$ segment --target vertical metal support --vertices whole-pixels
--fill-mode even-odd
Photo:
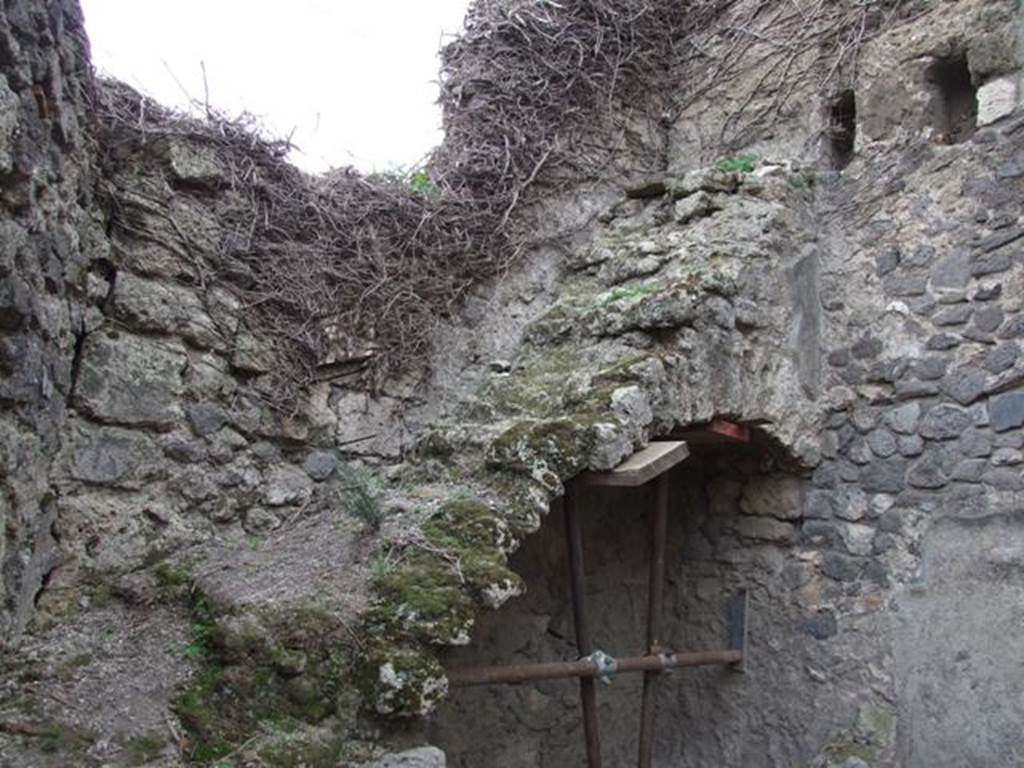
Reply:
[[[655,501],[651,516],[650,543],[650,564],[648,598],[647,637],[647,654],[655,655],[663,651],[662,625],[668,509],[669,503],[669,491],[668,472],[658,476],[655,482]],[[657,704],[657,690],[662,672],[658,670],[644,673],[642,700],[638,763],[639,768],[651,768]]]
[[[742,589],[730,601],[728,608],[728,650],[739,651],[743,656],[742,660],[729,665],[732,670],[740,673],[744,672],[747,654],[747,618],[749,597],[747,589]]]
[[[581,658],[594,653],[585,608],[584,573],[582,538],[578,515],[578,494],[574,482],[566,483],[564,503],[572,604],[578,652]],[[580,691],[588,768],[601,768],[601,756],[597,709],[596,680],[590,677],[580,679]]]

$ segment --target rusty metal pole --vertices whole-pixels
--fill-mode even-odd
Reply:
[[[603,672],[601,666],[594,660],[548,662],[454,669],[446,671],[450,686],[454,688],[495,685],[516,685],[541,681],[580,677],[598,678]],[[653,656],[615,658],[615,675],[662,670],[719,665],[734,666],[743,663],[743,653],[737,649],[718,650],[682,653],[668,652]]]
[[[578,516],[578,490],[572,481],[566,484],[564,504],[572,605],[578,653],[581,658],[593,654],[593,648],[585,608],[583,552],[581,531]],[[601,768],[601,759],[597,707],[596,682],[593,677],[580,677],[580,692],[588,768]]]
[[[650,543],[650,563],[648,597],[647,638],[647,655],[656,655],[664,650],[662,640],[662,620],[665,574],[665,560],[669,495],[668,473],[662,473],[655,481],[655,501],[651,516]],[[644,672],[638,759],[639,768],[651,767],[657,705],[657,690],[661,675],[660,669]]]

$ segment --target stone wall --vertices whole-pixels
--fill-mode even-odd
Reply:
[[[46,579],[60,560],[56,529],[58,497],[53,486],[50,466],[64,442],[63,430],[75,372],[73,362],[77,339],[88,320],[83,298],[90,280],[91,251],[102,247],[103,233],[93,202],[90,154],[92,149],[87,106],[91,82],[79,8],[72,1],[41,4],[17,3],[0,13],[0,211],[0,420],[0,516],[5,530],[0,545],[1,576],[0,643],[20,634],[32,615],[33,605]]]
[[[791,121],[728,149],[758,154],[757,168],[732,197],[712,185],[679,191],[681,173],[722,156],[721,147],[696,140],[689,128],[717,137],[726,109],[703,100],[682,116],[673,136],[675,177],[632,190],[649,201],[625,203],[608,217],[611,227],[636,227],[651,245],[635,249],[624,292],[642,292],[663,267],[655,233],[698,242],[666,263],[688,263],[717,248],[727,232],[746,249],[740,273],[756,274],[752,254],[771,253],[760,279],[739,280],[740,293],[692,339],[677,326],[662,337],[645,328],[651,349],[685,349],[688,366],[713,358],[707,378],[689,375],[680,391],[707,404],[693,411],[653,404],[654,433],[721,415],[753,421],[775,434],[801,464],[787,502],[743,504],[748,484],[705,482],[706,504],[682,504],[683,530],[669,609],[679,612],[678,637],[695,647],[721,644],[720,612],[726,588],[740,583],[753,589],[752,667],[740,681],[714,674],[674,675],[661,701],[664,714],[655,761],[665,765],[1001,765],[1019,758],[1020,678],[1006,666],[1021,653],[1012,629],[1020,596],[1021,425],[1019,344],[1020,244],[1019,127],[1020,20],[1011,4],[963,2],[934,7],[928,17],[882,30],[865,46],[854,85],[855,137],[849,165],[836,170],[826,122],[833,97],[809,94]],[[491,693],[460,691],[439,717],[433,734],[458,764],[556,765],[581,755],[574,685],[552,684]],[[531,543],[513,564],[534,593],[481,627],[472,647],[451,657],[458,665],[574,657],[570,632],[553,629],[566,609],[556,523],[536,550]],[[642,612],[629,585],[643,584],[643,542],[603,514],[596,504],[593,579],[595,622],[620,654],[636,651]],[[635,739],[635,684],[621,679],[602,697],[607,759],[629,760]],[[740,310],[754,285],[768,286],[752,303],[764,316],[763,336],[730,361],[720,327],[750,332]],[[780,219],[764,216],[776,182],[789,191],[778,201],[805,229],[779,247]],[[710,521],[740,530],[741,546],[709,544],[702,527]],[[785,392],[785,413],[755,405],[774,391]],[[749,80],[722,86],[741,95]],[[774,381],[766,372],[793,369]]]
[[[572,658],[557,507],[566,482],[583,469],[608,469],[648,441],[719,416],[755,426],[761,450],[749,455],[696,454],[673,478],[672,644],[687,650],[721,645],[723,603],[736,587],[751,589],[751,663],[746,676],[680,672],[662,689],[659,765],[827,766],[1007,765],[1020,755],[1019,615],[1024,533],[1019,524],[1024,461],[1022,214],[1021,22],[1014,2],[919,3],[872,26],[842,95],[801,81],[774,125],[736,123],[735,105],[766,98],[756,66],[715,83],[666,126],[667,172],[623,185],[610,178],[532,208],[540,243],[505,280],[479,289],[438,335],[433,371],[383,383],[376,397],[338,381],[316,384],[294,414],[269,407],[271,358],[239,302],[230,254],[233,162],[199,140],[95,124],[81,16],[73,3],[9,3],[0,14],[0,228],[0,501],[5,685],[0,690],[0,758],[19,765],[175,764],[233,754],[242,743],[268,765],[300,753],[313,764],[353,763],[433,738],[455,765],[552,766],[579,760],[579,727],[572,684],[457,693],[432,722],[387,727],[360,714],[425,716],[445,698],[444,663]],[[595,499],[587,530],[599,641],[614,653],[638,651],[646,574],[642,503]],[[637,682],[619,679],[603,698],[609,760],[632,760]]]

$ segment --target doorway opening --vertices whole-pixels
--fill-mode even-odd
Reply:
[[[845,90],[833,99],[828,106],[827,121],[827,149],[829,161],[833,170],[841,171],[847,167],[854,158],[856,138],[856,102],[854,90]]]
[[[742,704],[746,675],[737,674],[739,662],[756,664],[756,638],[745,638],[745,590],[763,577],[760,550],[795,545],[797,526],[763,514],[768,510],[783,517],[798,517],[799,509],[779,510],[779,502],[800,506],[799,495],[787,492],[799,479],[789,474],[776,444],[756,429],[735,425],[736,431],[710,429],[710,423],[672,435],[687,444],[690,454],[656,479],[635,487],[580,484],[555,503],[541,531],[528,539],[510,563],[527,581],[527,594],[479,620],[470,645],[451,651],[446,661],[454,689],[430,723],[429,741],[444,749],[453,768],[554,768],[593,765],[580,679],[608,677],[610,685],[596,684],[596,720],[600,728],[599,754],[604,766],[643,765],[644,713],[656,702],[647,760],[652,766],[677,765],[683,757],[707,756],[715,765],[716,739],[697,744],[692,734],[715,708],[724,713]],[[581,648],[570,582],[572,523],[565,504],[576,504],[585,578],[584,595],[591,644]],[[661,622],[652,648],[650,632],[653,542],[660,493],[666,498],[664,593],[660,602]],[[654,693],[634,668],[651,671],[652,658],[669,657],[688,669],[660,669]],[[754,594],[750,594],[750,617],[758,611]],[[553,670],[575,673],[562,676],[546,675]],[[595,672],[577,673],[591,663]]]
[[[929,66],[926,72],[926,77],[932,91],[931,122],[940,143],[960,143],[970,138],[977,129],[978,105],[977,88],[973,82],[966,57],[962,54],[954,57],[938,59]]]

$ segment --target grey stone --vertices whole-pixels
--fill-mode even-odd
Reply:
[[[643,199],[663,196],[668,190],[664,179],[658,178],[644,179],[628,184],[625,189],[625,193],[628,198],[637,199]]]
[[[919,402],[913,401],[900,406],[890,411],[886,416],[886,422],[894,432],[905,434],[911,434],[916,431],[920,417],[921,411],[921,406]]]
[[[699,191],[676,201],[674,208],[675,221],[680,224],[686,224],[696,219],[709,215],[719,209],[711,195],[704,191]]]
[[[312,490],[312,482],[307,474],[292,465],[279,465],[268,471],[263,492],[263,501],[267,506],[274,507],[290,505],[300,505],[309,500]]]
[[[186,407],[186,415],[190,426],[196,435],[202,437],[210,435],[222,428],[228,422],[228,416],[224,409],[215,403],[205,402],[190,405]]]
[[[962,339],[959,335],[947,333],[941,333],[931,336],[926,343],[926,349],[934,351],[945,351],[953,349],[957,347],[962,343]]]
[[[1000,343],[987,354],[984,362],[984,366],[990,373],[997,374],[1013,367],[1019,356],[1019,347],[1017,343],[1012,341]]]
[[[739,502],[740,509],[743,514],[774,517],[782,520],[793,520],[801,517],[803,504],[803,484],[798,478],[786,475],[777,476],[758,476],[745,484]]]
[[[987,333],[995,333],[1005,318],[1005,314],[1000,306],[994,305],[980,309],[974,313],[974,324],[980,330]]]
[[[866,556],[872,554],[872,543],[875,536],[875,530],[872,526],[851,522],[840,525],[838,529],[841,538],[848,552],[853,555]]]
[[[1024,447],[1024,433],[1018,430],[996,434],[993,440],[993,445],[997,448],[1007,447],[1020,449]]]
[[[925,443],[923,439],[917,435],[900,435],[897,439],[897,449],[901,456],[907,457],[911,457],[919,455],[923,452]]]
[[[835,516],[848,521],[857,521],[862,519],[867,515],[869,506],[866,492],[857,487],[848,487],[843,490],[836,500],[835,509]]]
[[[996,31],[979,34],[971,39],[967,48],[967,61],[971,74],[980,81],[987,81],[999,76],[1012,73],[1021,68],[1022,63],[1016,38],[1012,31],[997,28]]]
[[[127,335],[116,335],[98,332],[89,335],[85,342],[74,400],[76,406],[97,420],[111,423],[167,429],[180,421],[183,415],[180,400],[183,390],[182,376],[187,360],[184,349],[176,343]]]
[[[995,431],[1000,432],[1021,427],[1024,423],[1024,392],[1011,392],[991,399],[989,409],[992,427]]]
[[[973,312],[973,308],[967,304],[947,307],[935,313],[932,317],[932,322],[937,326],[952,326],[963,325],[967,323]]]
[[[822,559],[822,572],[828,577],[837,581],[853,581],[859,577],[863,568],[863,564],[855,558],[835,552],[827,552]]]
[[[927,287],[927,278],[924,276],[896,274],[889,274],[884,280],[883,286],[886,293],[893,296],[900,297],[919,296],[925,294]]]
[[[333,452],[327,451],[316,451],[309,454],[303,463],[303,468],[312,479],[319,481],[325,480],[331,476],[337,468],[339,463],[337,455]]]
[[[959,438],[958,445],[960,451],[966,456],[972,458],[983,458],[989,456],[992,452],[992,440],[990,435],[985,431],[976,428],[972,426],[964,431]]]
[[[881,429],[875,429],[867,435],[867,442],[873,453],[877,456],[884,458],[891,456],[897,452],[897,441],[893,434],[887,430]]]
[[[851,352],[854,357],[858,359],[867,359],[875,357],[882,353],[884,346],[882,340],[876,337],[866,336],[856,342],[851,348]]]
[[[1024,479],[1021,474],[1021,470],[1008,467],[994,467],[983,474],[982,480],[985,484],[1000,490],[1019,491],[1024,489]]]
[[[902,380],[896,383],[894,390],[897,399],[902,400],[907,400],[925,398],[938,394],[940,389],[938,384],[933,382],[925,382],[910,380]]]
[[[264,534],[277,528],[280,524],[280,519],[276,513],[261,507],[253,507],[246,510],[243,523],[244,528],[248,533],[255,534]],[[224,519],[229,520],[234,516],[228,514]]]
[[[976,250],[981,253],[990,253],[998,250],[1024,237],[1024,228],[1009,228],[994,233],[983,239],[976,244]]]
[[[1017,448],[1009,447],[999,447],[991,455],[990,461],[993,466],[1015,466],[1024,462],[1024,453]]]
[[[801,529],[801,543],[805,546],[820,548],[832,548],[839,542],[839,537],[835,523],[830,521],[814,520],[806,520]]]
[[[796,530],[793,524],[772,518],[748,516],[742,516],[730,521],[732,528],[742,537],[782,543],[786,543],[792,540],[795,534]]]
[[[978,399],[985,391],[988,377],[984,370],[970,366],[952,370],[942,382],[942,391],[962,405],[969,405]]]
[[[950,479],[963,482],[974,483],[980,482],[983,475],[988,465],[986,459],[965,459],[956,466],[950,476]]]
[[[880,533],[875,536],[873,543],[873,554],[882,554],[899,549],[900,545],[900,538],[890,533]]]
[[[977,301],[981,302],[994,300],[1002,296],[1003,288],[1002,282],[979,286],[970,297],[972,301]]]
[[[360,764],[359,768],[446,768],[446,758],[443,752],[435,747],[427,746],[390,754],[372,762]]]
[[[903,266],[907,268],[920,268],[930,266],[936,252],[934,247],[926,244],[916,246],[911,253],[903,259]]]
[[[996,336],[1002,340],[1019,338],[1024,337],[1024,316],[1016,315],[1004,323]]]
[[[831,491],[814,488],[807,492],[804,499],[803,516],[807,518],[824,519],[829,519],[835,514],[836,500],[836,495]]]
[[[179,435],[171,435],[161,444],[165,455],[174,460],[183,463],[195,463],[204,460],[206,456],[206,448],[202,441],[185,439]]]
[[[903,489],[907,465],[905,460],[892,458],[886,459],[879,459],[861,468],[859,475],[859,480],[864,490],[870,492],[897,493]]]
[[[822,610],[814,614],[805,620],[803,624],[803,630],[812,637],[818,640],[827,640],[835,636],[838,631],[838,625],[834,612],[827,610]]]
[[[987,402],[983,402],[976,403],[969,408],[972,418],[972,423],[977,427],[986,427],[991,425],[990,417]]]
[[[967,251],[960,250],[953,252],[936,262],[931,271],[931,284],[933,288],[946,288],[961,289],[967,287],[971,274],[970,256]]]
[[[850,422],[855,429],[863,434],[871,431],[877,423],[877,416],[874,410],[868,407],[856,406],[850,415]]]
[[[930,453],[922,457],[909,468],[907,475],[907,483],[913,487],[929,489],[940,488],[947,484],[948,478],[943,471],[942,459],[938,454]]]
[[[878,522],[877,526],[879,531],[895,534],[902,532],[905,513],[904,508],[894,507],[883,513]]]
[[[133,490],[141,489],[153,481],[167,476],[167,470],[161,449],[145,435],[138,432],[114,427],[104,427],[96,429],[84,429],[80,431],[74,445],[69,468],[71,477],[91,485],[102,485]]]
[[[941,498],[941,504],[939,512],[943,515],[961,519],[975,519],[986,516],[990,512],[989,491],[982,485],[974,483],[957,483],[950,486],[943,491]]]
[[[867,442],[862,438],[858,436],[849,445],[846,452],[848,457],[854,464],[863,465],[869,463],[874,458]],[[852,480],[853,478],[847,478]]]
[[[899,250],[895,248],[891,248],[879,253],[876,257],[876,273],[879,277],[883,277],[893,271],[900,263],[901,256]]]
[[[911,372],[917,378],[923,381],[931,381],[940,379],[945,376],[948,366],[948,361],[941,357],[930,356],[914,360],[911,366]]]
[[[1012,263],[1009,255],[1005,253],[992,253],[973,257],[971,265],[971,275],[976,278],[999,273],[1004,272],[1009,269]]]
[[[826,358],[829,365],[839,368],[844,367],[850,362],[850,350],[845,348],[830,352]]]
[[[966,429],[975,423],[970,411],[960,406],[951,404],[938,404],[929,409],[919,424],[918,431],[921,436],[928,439],[945,440],[959,437]]]
[[[168,334],[175,333],[202,347],[215,346],[220,339],[219,329],[208,314],[198,294],[193,290],[165,281],[150,280],[138,277],[125,270],[118,274],[115,284],[113,298],[113,308],[115,315],[123,322],[140,330]]]
[[[164,151],[172,176],[180,182],[195,186],[201,186],[213,188],[230,183],[231,178],[229,172],[217,152],[211,147],[183,140],[172,140]]]

